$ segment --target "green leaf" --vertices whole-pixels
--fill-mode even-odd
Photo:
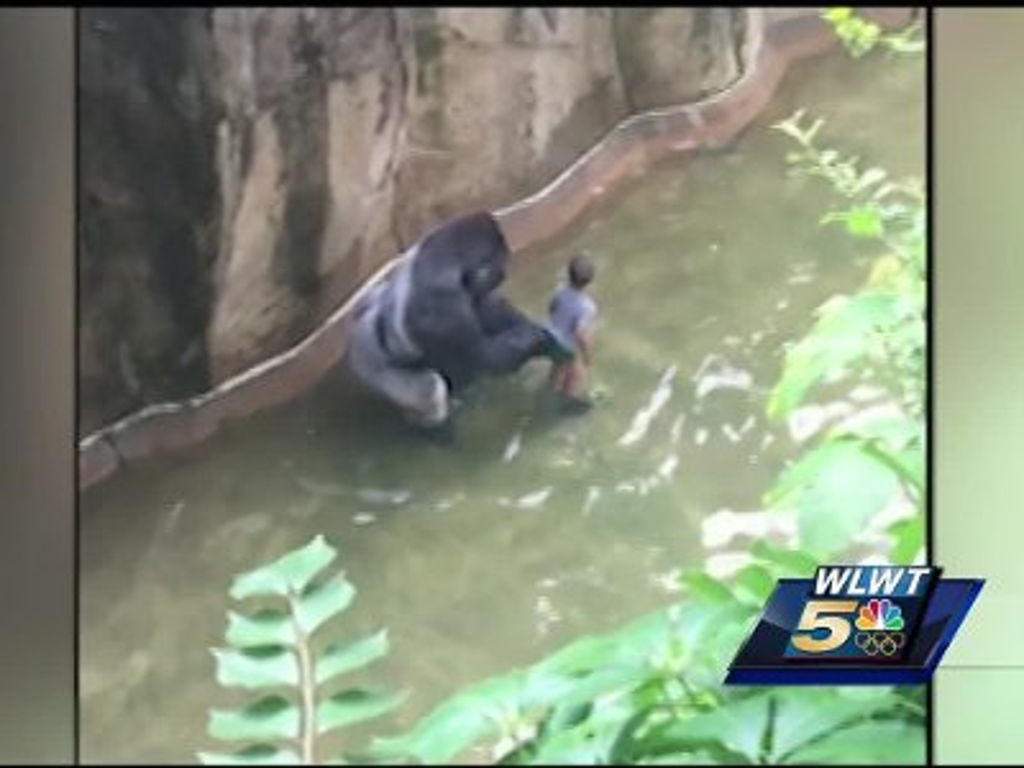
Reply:
[[[856,238],[880,238],[884,233],[884,226],[876,208],[860,206],[848,211],[845,218],[847,232]]]
[[[912,517],[896,522],[889,527],[888,532],[894,539],[894,544],[889,560],[895,564],[910,564],[924,546],[925,521],[923,515],[919,513]]]
[[[247,648],[274,645],[293,645],[296,638],[291,618],[288,614],[278,610],[266,609],[249,616],[229,612],[226,639],[230,645],[240,648]]]
[[[548,706],[559,706],[565,708],[576,708],[592,702],[601,697],[616,693],[625,693],[643,683],[654,672],[648,665],[643,668],[628,666],[626,667],[612,667],[597,670],[576,680],[564,680],[565,690],[559,697],[546,697],[543,703]],[[542,701],[535,698],[528,702],[535,707]]]
[[[317,661],[315,674],[317,685],[322,684],[333,678],[364,666],[384,656],[388,651],[389,646],[387,630],[381,630],[375,634],[346,645],[334,644],[329,645]]]
[[[696,765],[700,766],[742,764],[737,762],[737,757],[729,753],[715,750],[710,748],[703,748],[689,751],[661,754],[655,756],[638,759],[635,764],[640,765],[669,765],[673,766],[686,765]]]
[[[402,705],[408,697],[408,693],[386,694],[357,689],[352,689],[335,695],[321,702],[317,708],[317,729],[320,734],[378,717],[383,715]]]
[[[369,752],[364,750],[360,751],[346,751],[341,755],[332,759],[323,760],[322,763],[328,765],[353,765],[357,766],[378,765],[388,765],[405,764],[403,763],[397,763],[392,760],[383,760],[376,757]]]
[[[808,335],[787,351],[782,377],[774,389],[767,407],[768,416],[778,419],[785,416],[802,402],[808,390],[827,374],[849,366],[875,349],[875,333],[895,324],[899,318],[895,311],[897,302],[892,294],[876,291],[866,291],[854,296],[835,296],[820,307],[818,320]]]
[[[902,414],[892,416],[888,415],[881,417],[860,420],[853,425],[841,424],[829,431],[829,436],[837,438],[852,436],[879,441],[893,451],[901,451],[913,442],[920,441],[921,437],[922,425],[919,421],[913,420]]]
[[[217,663],[217,680],[220,685],[252,689],[282,686],[297,686],[299,682],[299,673],[297,660],[291,651],[281,646],[260,646],[242,650],[220,649],[210,649]]]
[[[857,445],[848,441],[827,442],[805,455],[783,475],[778,485],[769,493],[768,500],[773,506],[797,509],[800,539],[804,548],[817,557],[826,558],[841,552],[868,523],[890,500],[899,487],[898,479],[888,468],[866,456]]]
[[[357,752],[346,752],[336,758],[319,761],[323,764],[330,765],[353,765],[357,766],[378,765],[395,765],[395,762],[378,759],[368,752],[362,751]]]
[[[735,602],[735,598],[731,590],[718,580],[706,573],[699,571],[692,571],[684,573],[681,580],[683,584],[697,600],[707,603],[721,605]]]
[[[583,636],[563,647],[539,663],[533,672],[540,674],[556,674],[565,675],[584,674],[605,664],[614,654],[614,638],[609,636]]]
[[[199,761],[206,765],[297,765],[300,761],[299,755],[295,751],[282,749],[269,745],[256,745],[231,753],[214,753],[202,752],[198,754]]]
[[[919,499],[923,498],[925,492],[924,479],[925,462],[923,450],[915,449],[907,449],[897,454],[892,453],[883,448],[875,441],[858,441],[856,444],[867,457],[877,462],[893,473],[908,486],[910,491]]]
[[[555,705],[550,713],[542,722],[540,733],[542,738],[546,733],[569,729],[579,725],[589,717],[593,710],[593,702],[567,704],[560,702]]]
[[[546,738],[539,739],[529,761],[531,765],[599,765],[612,763],[611,755],[618,736],[634,713],[627,704],[617,703],[593,709],[590,717],[577,725],[553,732]]]
[[[355,596],[355,588],[340,574],[328,581],[310,588],[299,598],[295,599],[293,609],[296,621],[302,630],[307,636],[312,634],[325,622],[348,608]]]
[[[559,706],[570,708],[581,706],[590,700],[585,691],[586,682],[596,673],[585,672],[574,675],[567,675],[538,664],[515,677],[519,680],[519,688],[506,708],[526,713],[540,712]]]
[[[889,37],[886,44],[893,50],[899,53],[919,53],[925,50],[926,45],[924,39],[909,39],[901,37]]]
[[[757,613],[723,624],[716,634],[709,634],[697,648],[694,655],[693,664],[686,666],[687,676],[696,686],[717,691],[730,663],[738,650],[746,640],[756,620]],[[763,604],[757,607],[758,611],[763,608]]]
[[[212,737],[223,740],[256,740],[289,739],[298,738],[300,717],[298,708],[284,697],[275,695],[266,697],[240,711],[211,710],[208,725],[209,732]]]
[[[236,577],[230,592],[232,598],[239,600],[254,596],[283,595],[291,593],[300,593],[320,571],[332,562],[336,556],[336,550],[327,543],[322,535],[318,535],[309,544],[286,554],[272,563]]]
[[[405,734],[388,739],[378,739],[373,749],[378,756],[410,756],[421,762],[433,764],[449,762],[472,745],[499,735],[503,727],[515,721],[543,723],[537,746],[554,732],[581,725],[578,719],[586,714],[589,728],[597,728],[597,722],[615,722],[617,708],[634,699],[630,694],[659,686],[667,670],[660,665],[671,657],[676,665],[689,663],[680,649],[710,649],[728,626],[744,627],[734,619],[727,625],[727,619],[752,612],[731,600],[721,607],[692,603],[675,605],[640,618],[606,635],[584,637],[574,641],[527,670],[515,672],[483,682],[442,703]],[[508,754],[506,762],[534,760],[532,747]],[[721,664],[705,675],[717,689],[725,666]],[[632,712],[620,716],[620,725]],[[702,692],[698,687],[694,692],[699,698]]]
[[[756,763],[761,762],[762,744],[769,720],[769,697],[765,695],[754,695],[744,699],[729,701],[717,709],[688,718],[675,719],[663,726],[657,727],[641,740],[635,751],[654,755],[678,752],[686,750],[707,750],[720,754],[725,753],[741,758],[728,761],[733,763],[738,762]]]
[[[896,699],[891,695],[881,700],[866,701],[841,697],[831,689],[803,688],[776,692],[776,709],[773,732],[771,762],[783,761],[791,752],[825,734],[838,730],[857,720],[865,718],[873,710],[887,703],[891,707]]]
[[[673,628],[669,621],[669,613],[674,607],[637,618],[615,631],[604,635],[583,637],[564,647],[540,663],[535,669],[567,675],[576,675],[611,666],[627,667],[645,664],[652,654],[661,646]]]
[[[784,550],[773,545],[765,540],[757,540],[752,547],[752,554],[757,558],[771,563],[783,569],[784,573],[782,577],[797,578],[809,578],[815,573],[819,564],[818,560],[809,554],[800,550]]]
[[[926,736],[924,728],[897,721],[879,721],[865,723],[841,730],[795,752],[786,760],[790,764],[823,765],[848,764],[871,765],[924,765],[926,756]]]
[[[734,578],[738,592],[759,607],[764,605],[775,588],[776,581],[768,570],[759,564],[749,564],[741,569]]]
[[[879,183],[887,177],[887,173],[884,169],[873,167],[864,172],[858,181],[858,191],[863,191],[870,187]]]
[[[838,23],[846,21],[852,17],[853,13],[852,7],[833,7],[821,12],[823,17],[823,18],[832,23]]]
[[[496,736],[498,732],[498,725],[481,705],[487,699],[479,694],[480,685],[470,689],[439,705],[409,731],[399,736],[375,739],[370,753],[375,759],[405,757],[410,757],[429,765],[447,764],[471,745],[485,738]]]

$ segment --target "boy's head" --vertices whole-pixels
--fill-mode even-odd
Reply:
[[[595,269],[593,263],[585,253],[578,253],[570,261],[567,272],[570,285],[574,288],[581,289],[587,286],[594,279]]]

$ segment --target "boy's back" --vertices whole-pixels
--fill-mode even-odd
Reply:
[[[596,303],[588,294],[570,285],[565,285],[556,292],[549,305],[550,325],[551,329],[558,337],[561,342],[571,347],[575,346],[575,335],[578,328],[588,325],[594,318],[597,312]]]

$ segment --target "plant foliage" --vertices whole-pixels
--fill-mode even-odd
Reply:
[[[889,530],[899,546],[900,561],[918,556],[912,531],[922,544],[925,495],[924,387],[926,330],[926,197],[920,180],[892,180],[883,168],[861,168],[859,160],[818,146],[816,139],[825,121],[819,119],[807,125],[803,109],[775,127],[793,139],[799,148],[788,156],[793,173],[823,179],[836,193],[843,205],[822,215],[822,225],[840,225],[847,234],[876,250],[868,279],[855,294],[834,296],[817,310],[815,324],[807,335],[787,349],[782,374],[769,399],[768,412],[774,419],[786,418],[826,379],[847,371],[855,381],[869,377],[886,391],[890,406],[834,428],[783,474],[766,499],[777,508],[797,510],[802,542],[816,556],[826,558],[842,552],[856,534],[901,493],[914,512]]]
[[[217,681],[223,686],[257,692],[260,697],[238,710],[210,710],[208,725],[209,736],[221,741],[248,743],[235,753],[199,753],[201,763],[223,765],[316,764],[318,738],[328,733],[385,714],[400,705],[406,696],[359,688],[327,691],[340,676],[362,668],[388,653],[388,639],[385,630],[349,643],[331,643],[317,654],[313,637],[333,618],[345,611],[355,598],[355,590],[342,573],[316,580],[334,560],[337,552],[319,536],[306,545],[288,553],[272,563],[236,577],[229,593],[234,600],[270,601],[277,604],[247,613],[228,612],[226,647],[211,649],[216,665]]]
[[[885,33],[880,26],[856,14],[852,7],[831,7],[822,12],[823,18],[830,23],[839,38],[849,53],[855,58],[860,58],[874,50],[880,45],[895,54],[918,53],[924,50],[924,42],[920,35],[920,23],[916,22],[905,29],[892,33]]]
[[[688,599],[608,634],[580,638],[534,666],[481,682],[439,705],[408,732],[376,741],[371,754],[390,761],[424,764],[449,764],[472,748],[486,748],[495,763],[513,765],[590,764],[778,764],[864,762],[922,763],[924,758],[922,693],[877,689],[823,688],[819,689],[723,688],[721,682],[726,666],[780,576],[811,576],[817,562],[806,553],[777,549],[763,542],[755,545],[752,562],[728,582],[694,570],[684,577]]]

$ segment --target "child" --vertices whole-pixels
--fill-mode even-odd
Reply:
[[[548,331],[558,343],[563,354],[554,363],[551,373],[551,385],[561,398],[565,409],[571,412],[582,413],[592,406],[591,400],[583,393],[586,373],[591,363],[592,331],[597,312],[596,302],[584,291],[594,278],[595,268],[587,255],[581,253],[572,257],[567,270],[568,282],[555,293],[549,305],[550,320],[548,326]]]

